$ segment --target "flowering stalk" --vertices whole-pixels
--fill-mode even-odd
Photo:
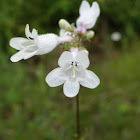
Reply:
[[[59,45],[60,45],[65,49],[63,50],[68,50],[62,53],[58,61],[58,63],[59,67],[53,70],[46,76],[45,80],[47,84],[51,87],[55,87],[59,86],[63,84],[63,91],[65,95],[66,96],[71,98],[76,96],[76,102],[77,134],[77,139],[79,140],[80,138],[80,126],[79,103],[79,97],[78,93],[80,89],[80,85],[92,89],[96,88],[100,83],[100,80],[97,75],[93,72],[87,69],[89,67],[90,63],[88,55],[89,53],[83,44],[83,41],[92,39],[95,36],[94,31],[90,30],[89,29],[93,28],[100,13],[100,9],[98,4],[97,2],[93,2],[91,6],[90,5],[86,0],[83,0],[80,7],[79,12],[79,16],[76,22],[76,27],[74,24],[70,24],[69,22],[64,19],[59,20],[60,31],[59,36],[55,34],[51,33],[40,35],[38,35],[37,29],[34,29],[30,32],[28,23],[25,28],[25,34],[27,38],[19,37],[12,38],[9,43],[11,47],[15,49],[20,50],[9,59],[13,62],[17,62],[23,59],[25,60],[35,55],[42,55],[48,53],[58,46]]]
[[[79,140],[80,138],[80,124],[79,105],[79,97],[78,93],[79,89],[79,84],[77,85],[76,81],[82,85],[83,86],[90,88],[94,88],[98,86],[100,82],[99,78],[94,75],[93,77],[93,72],[91,72],[88,78],[83,69],[89,67],[88,52],[82,42],[84,40],[89,40],[93,38],[95,34],[94,31],[87,29],[91,29],[95,24],[98,17],[100,13],[100,9],[98,4],[97,2],[93,2],[91,8],[87,1],[83,0],[83,2],[81,4],[79,11],[80,15],[76,22],[77,27],[75,27],[72,23],[70,27],[70,23],[63,19],[62,18],[59,22],[60,29],[60,36],[64,36],[69,35],[73,38],[66,46],[64,43],[64,48],[66,47],[68,48],[65,49],[70,50],[71,53],[73,58],[70,58],[70,55],[68,55],[68,52],[64,52],[61,56],[59,60],[61,60],[63,55],[64,56],[63,59],[65,59],[65,68],[68,62],[71,63],[72,67],[72,69],[69,65],[66,70],[66,76],[68,73],[68,78],[65,83],[65,81],[62,82],[61,84],[64,82],[64,86],[63,88],[64,94],[68,97],[72,97],[76,96],[76,119],[77,135],[77,139]],[[69,85],[69,89],[68,86],[66,91],[66,84],[68,80],[69,79],[70,84]],[[77,79],[83,79],[81,78],[85,77],[83,81],[85,82],[80,82],[82,81]],[[46,81],[49,85],[50,82],[49,82],[46,77]],[[63,79],[63,80],[66,79],[63,76]],[[92,79],[91,81],[90,79],[89,81],[89,77]],[[58,62],[59,66],[61,67],[59,63],[59,61]],[[92,81],[94,79],[94,82]],[[81,53],[82,55],[79,54]],[[65,69],[64,67],[63,70]],[[81,77],[78,76],[80,75]],[[78,56],[78,60],[77,58]],[[64,75],[62,74],[64,76],[65,74]]]

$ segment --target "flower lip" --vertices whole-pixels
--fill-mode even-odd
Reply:
[[[85,29],[91,29],[95,24],[97,19],[100,14],[100,10],[99,6],[97,2],[93,2],[91,8],[88,2],[84,0],[81,4],[79,11],[80,16],[79,17],[76,22],[77,27],[80,28],[82,28],[79,26],[83,25],[87,28]],[[79,29],[82,30],[84,29]]]
[[[33,32],[30,32],[29,25],[28,23],[25,27],[25,33],[26,37],[30,40],[33,40],[34,42],[37,46],[39,49],[39,42],[37,30],[33,28],[32,31]]]

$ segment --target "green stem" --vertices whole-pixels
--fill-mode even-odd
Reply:
[[[81,139],[80,138],[80,122],[79,109],[79,93],[76,97],[76,117],[77,121],[76,119],[77,124],[76,122],[77,126],[77,140]]]

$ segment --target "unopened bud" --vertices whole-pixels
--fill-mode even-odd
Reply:
[[[94,31],[90,30],[88,31],[87,31],[85,35],[87,39],[89,39],[93,38],[95,34]]]
[[[71,31],[72,29],[72,28],[69,22],[64,19],[60,19],[59,22],[59,24],[60,28],[61,28],[67,31]]]

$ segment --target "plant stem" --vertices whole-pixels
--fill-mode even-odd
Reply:
[[[77,121],[76,119],[77,123],[76,122],[77,125],[77,140],[81,139],[80,138],[80,122],[79,109],[79,95],[77,95],[76,98],[76,115]]]

